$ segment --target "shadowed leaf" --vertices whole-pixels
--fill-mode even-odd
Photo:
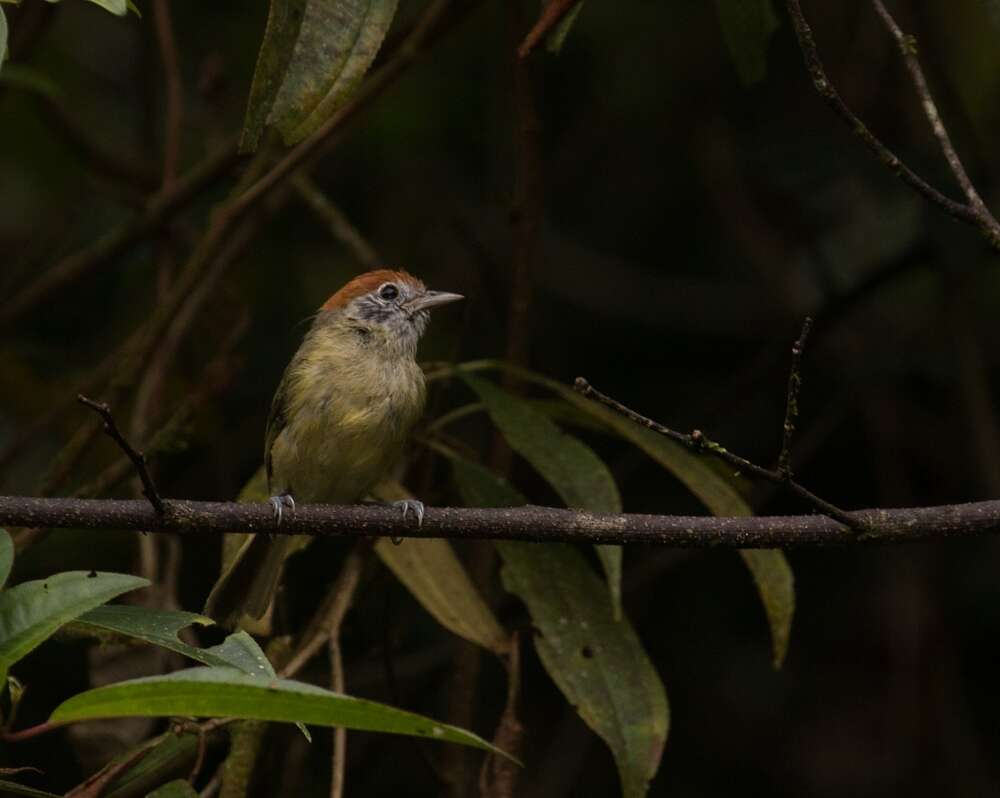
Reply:
[[[621,512],[621,500],[616,483],[604,462],[583,442],[560,429],[552,420],[525,401],[488,381],[462,373],[464,380],[479,396],[491,418],[512,449],[526,459],[556,491],[568,507],[599,512]],[[595,546],[605,571],[616,616],[620,614],[621,550],[619,546]]]
[[[113,573],[76,571],[57,574],[46,579],[25,582],[0,593],[0,681],[5,680],[8,668],[35,648],[63,625],[89,610],[123,593],[149,585],[148,581],[138,577]]]
[[[463,638],[498,654],[504,653],[509,645],[509,637],[480,595],[448,541],[439,539],[407,539],[397,546],[384,537],[375,544],[375,553],[427,611],[445,628]],[[414,498],[400,483],[387,480],[377,485],[372,493],[381,501],[393,501]]]
[[[98,718],[131,717],[166,717],[177,715],[192,717],[231,717],[244,719],[296,723],[409,735],[466,745],[505,755],[485,740],[467,731],[379,703],[340,694],[309,684],[284,679],[252,676],[231,668],[198,667],[163,676],[140,678],[90,690],[72,697],[56,708],[49,720],[55,724]]]
[[[256,147],[265,124],[275,126],[287,144],[294,144],[311,134],[336,112],[360,81],[376,56],[396,11],[397,0],[272,0],[268,24],[258,60],[241,146],[245,151]]]
[[[8,532],[4,529],[0,528],[0,589],[4,586],[9,575],[13,563],[14,555],[14,548],[12,540]]]
[[[616,620],[606,592],[579,552],[567,545],[500,542],[497,546],[503,560],[502,576],[505,587],[524,601],[540,634],[535,641],[536,649],[550,676],[591,729],[609,744],[616,761],[625,798],[639,798],[647,793],[648,782],[657,771],[668,731],[668,707],[664,687],[629,621]]]
[[[29,796],[33,798],[60,798],[55,794],[23,785],[7,780],[0,779],[0,794],[5,794]]]
[[[554,55],[559,53],[584,4],[584,0],[580,0],[574,6],[563,18],[553,30],[549,34],[546,38],[546,50]]]
[[[773,0],[716,0],[716,9],[727,47],[743,83],[749,85],[760,81],[766,76],[767,52],[772,36],[779,24],[773,8]]]
[[[197,798],[198,794],[186,780],[182,779],[177,779],[166,784],[148,794],[147,798]]]

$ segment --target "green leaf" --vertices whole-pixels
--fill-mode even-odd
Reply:
[[[8,532],[4,529],[0,527],[0,589],[4,586],[8,577],[13,563],[14,555],[14,548],[12,540]]]
[[[493,421],[513,450],[525,458],[553,487],[568,507],[599,512],[621,512],[622,506],[617,486],[605,463],[583,442],[561,430],[556,424],[525,401],[488,381],[462,373],[463,380],[476,392]],[[616,618],[620,613],[621,547],[601,545],[596,547],[606,574]]]
[[[0,6],[0,69],[2,69],[3,63],[6,59],[7,53],[8,29],[4,11]]]
[[[764,606],[771,634],[773,663],[775,668],[781,668],[787,652],[795,608],[794,574],[783,552],[779,550],[761,550],[740,550],[739,554],[750,571]]]
[[[779,24],[773,7],[773,0],[716,0],[716,9],[730,55],[744,84],[749,85],[760,81],[766,76],[767,52],[772,36]]]
[[[265,123],[277,127],[287,145],[297,143],[315,131],[338,110],[354,90],[375,58],[396,11],[397,0],[272,0],[272,8],[259,57],[241,147],[251,150],[256,146]]]
[[[93,3],[118,16],[123,16],[127,14],[128,8],[127,0],[89,0]]]
[[[133,576],[113,573],[76,571],[57,574],[46,579],[25,582],[0,593],[0,679],[5,680],[8,668],[35,648],[63,625],[89,610],[123,593],[149,585],[148,580]]]
[[[601,405],[582,396],[567,386],[525,369],[514,367],[499,361],[481,361],[469,366],[476,368],[499,368],[548,389],[639,448],[683,483],[714,515],[728,517],[752,515],[752,511],[735,486],[710,464],[706,457],[689,451],[679,444],[639,425]],[[740,551],[742,559],[751,572],[763,603],[771,634],[773,661],[779,666],[784,660],[794,615],[795,600],[793,574],[784,554],[777,550]]]
[[[641,798],[658,767],[668,731],[669,715],[665,690],[636,633],[627,620],[616,620],[606,592],[579,552],[569,545],[502,542],[496,544],[503,560],[502,578],[505,587],[523,600],[540,635],[535,640],[536,649],[549,675],[590,728],[608,743],[616,761],[625,798]]]
[[[120,758],[125,758],[135,753],[138,748],[147,748],[151,750],[126,771],[114,778],[104,794],[105,798],[133,798],[138,795],[146,796],[150,790],[164,783],[164,780],[190,769],[190,765],[195,761],[198,752],[199,738],[198,733],[188,732],[179,734],[169,732],[143,743],[127,752],[123,753]]]
[[[42,71],[20,63],[6,65],[0,73],[0,85],[7,85],[21,90],[35,93],[53,99],[59,99],[62,95],[61,90],[55,82]],[[0,9],[0,16],[2,16],[2,9]],[[2,38],[2,31],[0,31],[0,38]],[[4,24],[0,21],[0,27]]]
[[[498,654],[504,654],[510,646],[508,636],[476,589],[448,541],[439,539],[409,539],[396,546],[389,539],[382,538],[376,543],[375,550],[382,561],[407,588],[425,609],[444,627],[455,634]]]
[[[279,90],[291,60],[305,14],[307,0],[271,0],[268,18],[255,70],[243,129],[239,145],[240,152],[253,152],[258,146]]]
[[[96,718],[185,716],[198,717],[227,717],[278,722],[300,722],[314,725],[410,735],[467,745],[507,756],[501,751],[471,732],[382,704],[337,693],[309,684],[284,679],[252,676],[231,668],[197,667],[162,676],[140,678],[93,689],[72,697],[56,708],[49,721],[59,724]]]
[[[504,479],[482,465],[465,459],[456,455],[449,455],[453,476],[464,504],[473,507],[512,507],[526,505],[526,499]]]
[[[18,784],[18,783],[0,779],[0,794],[8,794],[28,796],[35,798],[58,798],[60,797],[52,793]]]
[[[147,798],[197,798],[198,794],[190,784],[189,782],[183,779],[177,779],[164,785],[147,795]]]
[[[185,643],[178,638],[178,631],[193,624],[206,625],[215,624],[209,617],[188,612],[154,609],[124,605],[111,605],[96,608],[80,617],[76,624],[81,627],[101,629],[136,638],[175,652],[208,666],[233,667],[247,674],[268,677],[276,676],[273,666],[252,636],[244,630],[228,635],[221,644],[208,648],[199,648]],[[305,727],[301,727],[302,732],[311,742],[311,736]]]
[[[441,539],[409,539],[396,546],[390,540],[383,538],[376,543],[375,552],[385,564],[429,613],[448,630],[497,654],[505,653],[509,647],[509,637],[475,587],[449,542]],[[413,498],[403,485],[391,480],[382,480],[371,492],[378,500],[387,502]]]
[[[584,0],[580,0],[563,18],[547,37],[546,46],[547,51],[553,54],[559,53],[584,4]]]

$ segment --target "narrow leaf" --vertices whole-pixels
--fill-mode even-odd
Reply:
[[[740,550],[739,554],[750,571],[762,601],[770,628],[772,647],[772,659],[775,668],[781,668],[787,652],[795,608],[794,574],[783,552],[779,550],[761,550]]]
[[[198,794],[190,784],[189,782],[183,779],[177,779],[164,785],[147,795],[147,798],[197,798]]]
[[[604,462],[583,442],[561,430],[556,424],[525,401],[487,381],[465,374],[463,378],[478,395],[494,423],[513,450],[525,458],[553,487],[568,507],[601,512],[621,512],[621,500],[616,483]],[[596,548],[606,574],[616,617],[620,615],[621,547],[601,545]]]
[[[396,11],[397,0],[306,0],[289,62],[282,68],[282,54],[273,52],[278,37],[265,38],[259,62],[274,62],[274,66],[266,68],[266,75],[281,75],[280,83],[266,119],[280,131],[287,145],[297,143],[318,129],[348,98],[374,60]],[[293,14],[286,10],[287,20],[281,27],[283,46],[287,46],[288,33],[296,24]],[[266,101],[271,86],[262,86],[257,95]],[[286,6],[298,0],[272,0]],[[252,106],[250,115],[259,116],[260,111]]]
[[[485,740],[467,731],[382,704],[337,693],[309,684],[283,679],[252,676],[231,668],[197,667],[162,676],[140,678],[90,690],[72,697],[56,708],[49,720],[54,723],[65,723],[96,718],[185,716],[202,717],[227,717],[278,722],[300,722],[314,725],[410,735],[466,745],[505,755]]]
[[[7,52],[8,29],[4,11],[2,7],[0,7],[0,70],[3,66],[3,62],[6,60]]]
[[[149,585],[148,580],[128,575],[90,571],[60,573],[43,580],[25,582],[0,593],[0,678],[5,680],[8,667],[22,658],[55,632],[58,628],[87,611],[123,593]]]
[[[749,85],[760,81],[766,76],[767,52],[772,36],[779,24],[773,7],[773,0],[716,0],[716,8],[728,49],[743,83]]]
[[[429,613],[445,628],[463,638],[498,654],[505,653],[509,645],[509,637],[479,593],[448,541],[439,539],[408,539],[398,546],[386,539],[380,539],[375,547],[376,554]],[[372,492],[380,501],[394,501],[413,498],[403,485],[390,480],[384,480]]]
[[[574,6],[548,35],[546,41],[546,48],[549,53],[555,54],[559,53],[584,4],[584,0],[580,0]]]
[[[305,13],[307,0],[271,0],[266,27],[254,74],[244,125],[239,145],[240,151],[246,153],[256,150],[292,57]]]
[[[664,687],[632,626],[625,620],[616,620],[608,596],[579,552],[565,544],[497,543],[503,562],[502,576],[505,587],[524,601],[540,634],[534,642],[547,672],[590,728],[609,744],[617,765],[625,798],[640,798],[646,794],[648,783],[658,768],[668,730],[668,707]]]
[[[0,589],[4,586],[9,575],[13,563],[14,555],[14,548],[12,540],[8,532],[4,529],[0,528]]]
[[[498,654],[504,653],[508,647],[508,637],[476,589],[448,541],[439,539],[408,539],[399,546],[384,538],[375,545],[375,551],[382,561],[407,588],[425,609],[444,627],[455,634]]]
[[[105,798],[134,798],[139,795],[145,795],[166,779],[179,774],[185,769],[189,770],[197,755],[199,743],[198,734],[192,732],[177,734],[169,732],[141,744],[136,748],[147,748],[152,749],[125,772],[118,775],[106,789]],[[133,750],[121,756],[128,756],[137,749]]]
[[[32,798],[60,798],[58,795],[9,781],[0,779],[0,794],[7,794],[28,796]]]

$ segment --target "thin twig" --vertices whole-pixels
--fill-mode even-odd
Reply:
[[[278,526],[269,503],[209,502],[169,499],[161,516],[144,500],[107,500],[0,496],[0,525],[61,528],[73,530],[114,529],[201,536],[232,532],[302,535],[350,539],[382,537],[515,540],[526,542],[558,542],[596,544],[649,544],[688,548],[726,547],[737,548],[783,548],[864,543],[901,543],[932,540],[943,541],[1000,533],[1000,500],[926,507],[858,510],[847,513],[851,526],[823,515],[718,517],[596,513],[535,506],[496,509],[428,507],[420,528],[402,518],[394,508],[368,505],[298,505],[294,517],[286,517]],[[861,536],[851,527],[862,527]]]
[[[785,476],[777,470],[766,469],[735,454],[709,439],[698,429],[689,434],[677,432],[636,412],[593,388],[584,378],[578,377],[573,388],[584,396],[600,403],[640,425],[665,436],[696,452],[712,455],[724,461],[740,471],[765,480],[786,486],[790,491],[804,500],[818,511],[856,531],[864,531],[861,519],[856,515],[850,514],[814,494],[796,481]]]
[[[375,249],[364,237],[343,212],[324,193],[308,175],[299,172],[291,180],[296,191],[313,212],[318,219],[323,222],[333,237],[347,248],[362,266],[372,269],[379,265],[381,261]]]
[[[536,23],[524,39],[518,50],[518,58],[526,59],[537,46],[581,0],[550,0],[543,9]]]
[[[792,348],[792,360],[789,375],[786,402],[786,410],[783,425],[783,439],[778,461],[778,472],[786,479],[791,479],[792,475],[790,448],[798,415],[798,399],[801,386],[800,364],[806,341],[811,330],[812,320],[809,316],[805,318],[799,337]]]
[[[149,473],[144,455],[133,448],[121,433],[116,424],[109,406],[90,399],[82,395],[77,396],[79,402],[99,414],[103,421],[103,431],[115,441],[132,462],[143,486],[143,493],[153,507],[157,515],[163,515],[165,511],[165,506]]]
[[[868,129],[862,120],[850,109],[832,84],[821,61],[812,31],[805,18],[798,0],[786,0],[786,5],[805,63],[817,92],[878,158],[888,168],[904,182],[930,202],[940,207],[952,217],[980,228],[984,233],[992,248],[1000,251],[1000,228],[988,213],[984,216],[977,208],[951,199],[940,192],[918,175]]]
[[[915,37],[904,33],[881,0],[872,0],[873,6],[895,40],[934,134],[953,174],[971,206],[979,216],[992,230],[994,235],[1000,237],[1000,226],[990,213],[970,179],[941,118],[931,94],[917,55],[917,45]]]

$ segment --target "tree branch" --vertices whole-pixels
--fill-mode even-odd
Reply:
[[[1000,226],[983,205],[965,204],[951,199],[940,192],[917,174],[867,128],[864,123],[847,105],[831,82],[821,61],[812,31],[803,14],[799,0],[786,0],[786,5],[802,54],[816,90],[827,103],[882,162],[888,168],[904,182],[930,202],[938,206],[954,218],[980,228],[994,250],[1000,251]]]
[[[846,516],[866,530],[861,534],[824,515],[724,517],[594,513],[534,506],[500,509],[427,507],[422,525],[417,528],[392,507],[365,505],[300,505],[277,526],[267,503],[207,502],[165,499],[162,517],[145,500],[101,500],[0,496],[0,524],[71,529],[113,529],[192,535],[244,532],[352,538],[375,537],[479,539],[610,544],[640,543],[690,548],[793,548],[838,544],[942,541],[1000,533],[1000,500],[928,507],[852,511]]]
[[[717,457],[740,471],[770,482],[785,486],[793,493],[809,503],[813,508],[846,526],[859,532],[863,531],[862,522],[857,514],[849,513],[816,495],[790,477],[790,473],[764,468],[729,451],[717,443],[707,438],[702,431],[696,429],[690,434],[680,433],[642,415],[598,391],[583,378],[578,376],[573,388],[586,397],[594,400],[646,428],[663,435],[696,452]]]
[[[778,460],[778,473],[787,479],[791,479],[792,475],[791,460],[791,444],[798,415],[798,398],[801,387],[801,359],[807,339],[812,327],[812,321],[811,317],[806,317],[801,332],[792,349],[792,359],[789,375],[786,402],[786,410],[783,425],[783,434],[782,445]]]
[[[149,473],[144,455],[133,448],[119,430],[109,406],[105,403],[100,403],[79,394],[78,401],[82,404],[98,413],[103,422],[103,431],[116,442],[132,463],[143,485],[143,493],[149,501],[157,515],[164,515],[164,504]]]

